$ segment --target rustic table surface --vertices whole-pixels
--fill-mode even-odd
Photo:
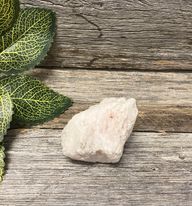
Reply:
[[[31,128],[11,129],[6,137],[6,159],[7,165],[5,178],[0,187],[0,206],[56,206],[91,205],[105,206],[110,205],[159,206],[192,206],[192,200],[192,0],[65,0],[22,0],[22,6],[39,6],[53,9],[57,13],[58,25],[55,43],[46,59],[38,68],[33,71],[33,75],[39,78],[55,90],[72,98],[75,103],[67,112],[54,120],[45,124]],[[139,116],[132,135],[126,144],[124,154],[119,164],[93,164],[71,161],[62,155],[60,140],[61,131],[67,122],[72,116],[105,98],[110,96],[121,97],[133,97],[137,99],[139,111]]]

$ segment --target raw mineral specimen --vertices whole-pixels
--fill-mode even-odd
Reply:
[[[136,100],[132,98],[128,99],[124,98],[106,98],[98,104],[93,106],[86,110],[75,115],[68,123],[62,132],[62,143],[63,151],[64,155],[76,160],[86,161],[91,162],[114,163],[119,161],[122,155],[123,151],[124,145],[131,133],[135,123],[138,113],[136,104]]]

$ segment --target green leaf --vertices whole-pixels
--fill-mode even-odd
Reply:
[[[0,71],[5,74],[12,74],[19,73],[30,68],[32,68],[40,62],[46,55],[52,43],[55,31],[55,15],[52,11],[43,9],[35,8],[31,8],[27,9],[21,9],[20,13],[16,23],[14,27],[0,39]]]
[[[0,36],[12,27],[16,20],[18,16],[19,12],[19,0],[0,0]]]
[[[5,162],[4,161],[5,155],[4,151],[4,147],[0,144],[0,183],[2,181],[4,173]]]
[[[1,88],[0,89],[0,142],[2,142],[3,138],[6,133],[8,128],[9,128],[11,120],[12,120],[13,110],[13,106],[11,98],[9,94],[5,89]]]
[[[8,89],[14,105],[14,113],[13,118],[16,124],[23,125],[35,124],[44,122],[52,119],[66,110],[72,105],[72,101],[68,98],[55,92],[47,87],[40,81],[32,77],[24,75],[14,75],[16,76],[5,77],[0,80],[0,85]]]
[[[12,120],[13,110],[13,106],[11,98],[8,92],[8,91],[3,88],[0,87],[0,182],[1,182],[3,177],[4,171],[4,165],[5,167],[4,158],[5,156],[4,151],[4,147],[2,146],[2,142],[5,134],[6,134],[8,128],[9,128],[11,120]]]

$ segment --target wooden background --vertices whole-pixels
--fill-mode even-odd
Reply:
[[[6,138],[7,164],[5,179],[0,187],[0,206],[53,206],[92,205],[105,206],[109,205],[134,206],[192,206],[192,200],[192,63],[192,0],[64,0],[22,0],[22,6],[39,6],[53,9],[57,13],[58,25],[55,42],[47,58],[33,74],[55,90],[72,98],[75,103],[66,113],[52,121],[36,127],[10,130]],[[119,97],[123,96],[136,98],[139,110],[139,116],[132,135],[126,145],[124,154],[121,161],[117,164],[91,164],[72,161],[62,155],[60,141],[60,135],[63,128],[72,116],[107,97]]]

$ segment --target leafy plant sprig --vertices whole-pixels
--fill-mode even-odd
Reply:
[[[5,152],[4,154],[3,139],[12,120],[19,125],[32,125],[42,123],[52,119],[66,110],[72,105],[72,101],[69,98],[55,92],[47,87],[41,82],[35,78],[22,73],[28,70],[39,64],[41,60],[45,57],[51,45],[55,33],[56,21],[55,13],[50,10],[37,8],[32,8],[20,9],[19,0],[0,0],[0,77],[1,75],[0,82],[0,182],[3,176],[5,163],[4,162]]]

